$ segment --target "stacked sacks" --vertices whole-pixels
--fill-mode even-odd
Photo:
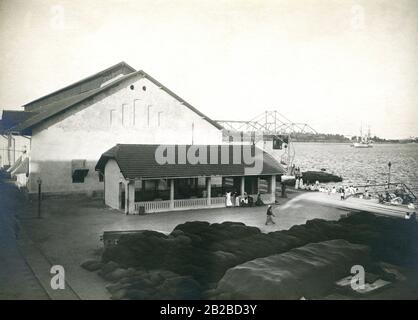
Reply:
[[[137,270],[135,273],[122,279],[117,283],[108,285],[107,287],[108,291],[112,294],[112,298],[117,300],[122,299],[138,300],[151,299],[202,299],[202,290],[199,284],[190,276],[182,276],[166,270],[154,270],[150,271],[142,270]]]
[[[221,250],[213,250],[212,245],[227,239],[238,239],[261,233],[258,228],[248,227],[241,223],[228,222],[220,224],[210,224],[206,222],[187,222],[176,227],[169,236],[153,231],[143,231],[135,234],[123,235],[119,240],[117,245],[106,249],[102,257],[104,262],[114,261],[124,268],[133,267],[148,270],[156,269],[170,270],[180,275],[191,276],[206,286],[219,280],[227,269],[241,262],[233,253]]]
[[[327,242],[314,243],[279,254],[253,260],[229,269],[219,283],[217,289],[211,292],[212,298],[249,299],[298,299],[302,297],[319,297],[332,287],[334,282],[348,273],[353,265],[358,264],[364,265],[368,263],[369,250],[367,246],[352,244],[344,240],[332,240]]]
[[[316,181],[319,181],[320,183],[335,182],[340,182],[343,180],[341,176],[339,176],[323,171],[307,171],[302,173],[303,182],[304,181],[308,183],[312,183]]]
[[[364,213],[360,213],[335,221],[327,221],[318,219],[310,220],[304,225],[294,226],[288,230],[271,232],[267,234],[261,233],[258,228],[245,226],[243,223],[229,222],[210,224],[206,222],[189,222],[178,225],[169,236],[153,231],[144,231],[134,234],[123,235],[116,246],[107,248],[103,254],[101,262],[94,261],[86,262],[84,268],[91,270],[100,270],[99,274],[107,280],[116,282],[121,279],[130,277],[134,267],[136,270],[172,272],[181,277],[188,277],[197,282],[199,286],[187,292],[195,292],[197,297],[204,291],[215,287],[217,282],[222,278],[227,270],[248,261],[281,253],[311,243],[336,239],[344,239],[352,243],[363,244],[371,247],[371,253],[374,259],[400,265],[413,264],[417,267],[418,251],[418,234],[417,225],[405,220],[379,217]],[[145,291],[152,295],[160,293],[156,292]],[[141,293],[136,292],[136,297],[140,297]]]
[[[372,249],[371,254],[375,260],[382,260],[396,265],[409,266],[414,268],[418,268],[418,223],[414,221],[408,220],[377,216],[365,212],[360,214],[355,214],[340,220],[340,224],[348,231],[345,238],[349,241],[355,243],[360,243],[369,245]]]
[[[171,256],[173,251],[190,247],[191,240],[187,237],[183,235],[176,236],[168,236],[158,232],[145,230],[134,234],[121,235],[117,245],[107,248],[104,252],[102,258],[104,262],[115,261],[121,265],[127,267],[137,267],[147,269],[151,269],[165,261]]]

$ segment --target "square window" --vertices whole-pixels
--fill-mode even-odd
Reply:
[[[71,161],[72,173],[72,182],[75,183],[84,183],[84,180],[87,175],[89,170],[86,165],[86,160],[80,160],[76,159],[78,160],[73,160]]]

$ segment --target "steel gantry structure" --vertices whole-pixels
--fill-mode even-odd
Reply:
[[[224,130],[240,132],[254,132],[268,136],[282,134],[292,135],[296,133],[308,133],[317,134],[316,130],[306,123],[301,123],[293,122],[274,109],[273,111],[266,111],[247,121],[235,120],[215,120],[226,129]]]
[[[298,135],[302,134],[317,134],[316,130],[306,123],[299,123],[293,122],[274,109],[273,111],[265,111],[252,119],[247,121],[233,120],[215,120],[224,128],[223,133],[223,140],[231,142],[231,138],[235,137],[239,134],[241,141],[251,142],[254,144],[262,142],[262,148],[282,164],[287,171],[288,175],[292,176],[294,167],[295,151],[294,144],[289,142]],[[278,140],[282,141],[279,144],[284,146],[278,148],[281,150],[276,150],[275,143]],[[271,146],[266,142],[273,141]]]

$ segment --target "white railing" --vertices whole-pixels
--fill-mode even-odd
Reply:
[[[215,197],[210,199],[210,205],[208,205],[208,198],[181,199],[177,199],[173,201],[173,207],[170,206],[170,200],[151,201],[137,202],[135,204],[135,213],[140,213],[140,207],[144,207],[145,213],[158,212],[173,210],[189,209],[206,208],[218,208],[226,206],[225,197]],[[268,194],[261,194],[261,199],[266,203],[271,203],[271,194],[267,193]],[[255,202],[257,198],[257,195],[251,195]]]
[[[213,197],[215,198],[211,198],[211,205],[214,206],[214,205],[218,207],[224,206],[226,205],[226,201],[225,197]]]
[[[135,211],[137,214],[140,210],[139,209],[140,207],[144,207],[145,213],[151,212],[168,211],[170,208],[170,200],[163,200],[161,201],[152,201],[136,202],[135,205]]]
[[[174,208],[192,208],[207,207],[208,205],[208,203],[207,198],[196,198],[194,199],[180,199],[174,200]]]

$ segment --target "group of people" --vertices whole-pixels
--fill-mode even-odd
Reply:
[[[370,192],[367,187],[361,190],[357,187],[351,186],[341,186],[337,187],[333,186],[332,188],[324,187],[319,187],[318,191],[322,192],[326,192],[329,194],[340,194],[340,199],[344,200],[351,196],[354,196],[363,199],[368,199],[377,198],[379,203],[388,203],[397,205],[401,204],[408,205],[413,205],[413,199],[401,187],[397,187],[395,191],[391,193],[387,190],[383,192],[378,192],[374,191]]]
[[[314,183],[309,183],[304,184],[304,182],[302,178],[296,178],[295,183],[295,189],[299,189],[304,190],[311,191],[328,192],[328,188],[321,186],[318,180]]]
[[[330,192],[331,193],[337,193],[337,191],[340,195],[340,199],[343,200],[347,199],[350,196],[354,196],[358,193],[360,198],[370,199],[370,195],[367,189],[365,189],[364,193],[360,194],[359,194],[359,189],[354,187],[355,186],[349,185],[351,186],[341,186],[337,189],[336,190],[335,185]]]
[[[252,197],[247,195],[246,191],[242,196],[239,196],[237,192],[234,192],[228,191],[225,196],[226,202],[226,206],[229,207],[246,207],[255,205],[256,206],[263,206],[264,202],[262,201],[260,193],[257,194],[257,198],[255,202],[254,202]],[[266,214],[267,218],[265,224],[266,225],[272,224],[276,224],[273,218],[275,215],[273,211],[272,205],[268,205],[267,211]]]
[[[251,207],[255,205],[256,206],[263,206],[264,202],[262,201],[260,193],[258,194],[255,203],[253,197],[248,195],[245,191],[243,195],[238,195],[238,194],[235,190],[234,192],[228,191],[225,196],[226,206],[227,207]]]
[[[303,178],[300,178],[296,177],[295,182],[295,187],[296,191],[298,189],[304,189],[305,186],[304,185]]]

